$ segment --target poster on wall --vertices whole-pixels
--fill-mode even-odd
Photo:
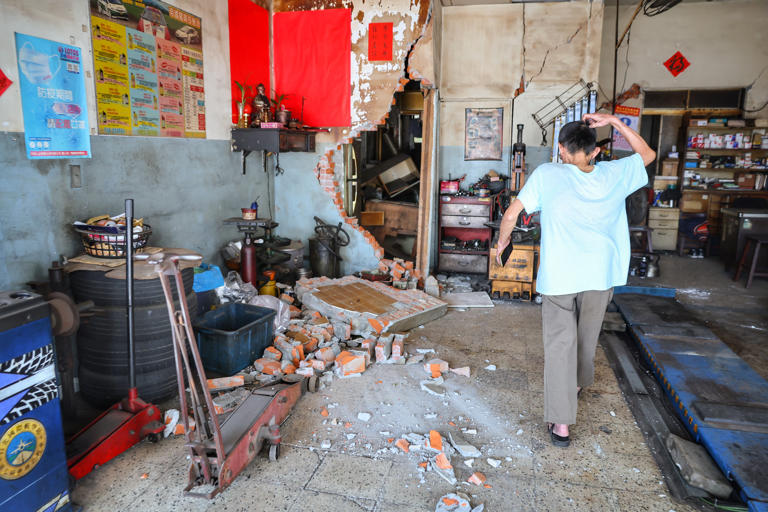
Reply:
[[[200,18],[159,0],[89,0],[90,5],[98,127],[100,134],[179,137],[205,137],[205,99],[203,81],[202,25]]]
[[[639,125],[640,109],[635,107],[629,107],[621,105],[617,105],[615,111],[615,115],[625,124],[634,130],[639,132]],[[616,130],[614,130],[613,139],[613,148],[617,150],[632,151],[631,147],[627,140]]]
[[[16,48],[25,132],[25,142],[29,159],[75,158],[91,158],[90,140],[82,61],[82,53],[80,48],[15,32]]]
[[[465,151],[464,160],[502,160],[502,152],[503,108],[480,109],[465,108]]]

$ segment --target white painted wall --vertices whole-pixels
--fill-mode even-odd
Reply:
[[[93,77],[93,62],[90,31],[89,1],[85,0],[2,0],[0,7],[0,68],[14,83],[0,98],[0,131],[24,132],[18,77],[14,32],[20,32],[80,47],[83,52],[88,102],[89,123],[92,128],[92,134],[96,134],[96,104]],[[231,95],[230,86],[228,17],[227,2],[223,0],[168,0],[170,4],[201,17],[203,26],[204,78],[206,97],[206,134],[208,139],[229,139],[231,122]]]
[[[714,2],[683,2],[665,13],[651,18],[640,14],[633,23],[628,44],[626,38],[619,51],[617,81],[617,94],[635,82],[648,89],[724,88],[752,86],[747,94],[745,109],[753,109],[768,101],[768,0],[722,0]],[[612,88],[614,27],[616,8],[607,4],[605,8],[600,69],[600,83],[605,94],[610,95]],[[662,64],[679,49],[691,63],[691,67],[675,78]],[[619,35],[631,17],[634,5],[626,5],[619,8]],[[750,117],[768,117],[768,108],[763,108],[760,112],[749,114]]]

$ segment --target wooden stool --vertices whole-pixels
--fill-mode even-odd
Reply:
[[[744,288],[749,288],[754,277],[768,277],[768,272],[756,272],[757,265],[761,250],[763,246],[768,247],[768,237],[753,237],[751,236],[746,238],[745,245],[734,275],[733,280],[737,282],[740,278],[742,269],[746,263],[746,260],[751,248],[753,248],[751,264],[746,283]]]

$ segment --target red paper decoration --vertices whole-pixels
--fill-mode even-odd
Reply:
[[[690,66],[690,63],[680,51],[678,51],[668,59],[668,60],[664,62],[664,65],[673,76],[676,77]]]
[[[384,22],[382,23],[370,23],[368,37],[368,61],[391,61],[393,52],[393,22]]]
[[[6,76],[2,70],[0,70],[0,95],[2,95],[13,82]]]

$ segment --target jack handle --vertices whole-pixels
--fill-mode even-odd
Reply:
[[[152,265],[158,265],[157,270],[159,272],[164,272],[172,274],[174,269],[179,261],[201,261],[203,256],[192,254],[180,254],[162,251],[152,254],[140,254],[134,255],[134,260],[144,261]]]

